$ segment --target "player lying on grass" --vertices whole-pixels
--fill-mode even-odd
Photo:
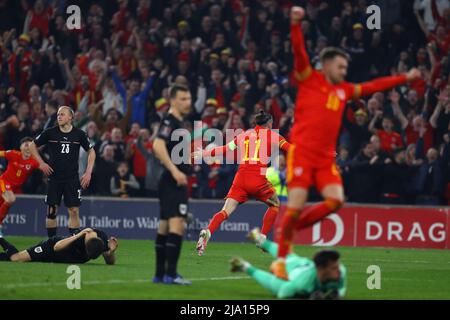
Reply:
[[[262,233],[265,236],[270,232],[278,214],[280,203],[275,190],[270,182],[266,179],[266,171],[269,161],[276,151],[280,150],[288,152],[290,145],[281,135],[272,130],[273,120],[271,115],[261,110],[255,117],[256,126],[252,129],[246,131],[240,134],[232,141],[226,145],[209,150],[194,153],[194,157],[201,155],[205,157],[219,156],[237,150],[237,156],[239,167],[222,209],[214,215],[210,223],[206,229],[201,230],[197,246],[197,251],[199,256],[203,255],[207,244],[211,236],[224,220],[228,219],[240,204],[244,203],[251,197],[267,204],[268,208],[263,218]]]
[[[21,187],[32,173],[36,169],[39,167],[39,163],[32,157],[29,147],[30,143],[34,140],[30,137],[25,137],[20,142],[20,151],[12,150],[4,151],[0,151],[0,157],[4,157],[8,162],[7,170],[0,176],[0,190],[1,194],[0,201],[0,237],[2,234],[2,224],[7,215],[9,210],[16,200],[15,193],[21,193]]]
[[[25,262],[49,262],[60,263],[81,264],[96,259],[102,254],[106,264],[115,264],[115,252],[118,246],[118,240],[114,237],[108,238],[106,234],[102,231],[97,229],[86,228],[73,235],[67,237],[59,236],[55,236],[39,243],[38,244],[20,252],[11,244],[2,237],[0,237],[0,245],[5,252],[0,253],[0,261]]]
[[[343,297],[346,292],[346,268],[339,261],[340,255],[337,251],[331,250],[322,250],[315,254],[313,260],[299,256],[293,253],[288,254],[286,258],[286,266],[288,274],[288,280],[283,280],[270,273],[257,268],[253,266],[248,262],[240,258],[233,258],[231,262],[231,272],[245,272],[253,278],[264,287],[268,289],[279,298],[299,298],[322,299],[338,299]],[[269,252],[273,257],[277,257],[278,245],[266,239],[260,232],[257,227],[249,233],[249,238],[257,244],[257,246]]]

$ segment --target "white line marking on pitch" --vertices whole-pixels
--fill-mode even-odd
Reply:
[[[386,262],[399,263],[403,263],[422,264],[432,264],[436,265],[437,263],[435,262],[423,260],[397,260],[383,259],[375,258],[373,259],[358,260],[356,259],[345,259],[345,261],[358,262],[365,263],[369,261]],[[446,263],[450,264],[450,261]]]
[[[104,281],[95,280],[89,281],[82,281],[81,284],[84,285],[90,285],[113,284],[140,283],[152,283],[150,278],[148,279],[137,279],[125,280],[115,279]],[[1,287],[9,289],[19,288],[36,287],[63,286],[67,284],[64,282],[38,282],[34,283],[18,283],[6,284]],[[251,279],[247,276],[230,276],[228,277],[224,277],[202,278],[198,278],[188,279],[194,282],[197,281],[213,281],[234,280]]]

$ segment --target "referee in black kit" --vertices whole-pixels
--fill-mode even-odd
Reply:
[[[177,273],[177,264],[181,249],[185,229],[188,206],[187,174],[191,172],[190,151],[190,144],[183,149],[182,163],[171,158],[172,151],[180,142],[176,141],[172,141],[172,135],[176,129],[183,129],[183,120],[190,113],[192,100],[190,92],[186,86],[175,84],[169,90],[170,104],[170,108],[167,115],[162,119],[159,131],[153,145],[153,150],[156,156],[161,162],[166,169],[162,175],[159,184],[160,216],[160,222],[155,243],[156,259],[156,272],[153,282],[158,283],[186,285],[190,285],[192,283],[184,279]]]
[[[50,238],[56,236],[57,232],[57,219],[56,221],[57,208],[60,204],[62,196],[64,196],[64,203],[69,212],[69,233],[74,234],[80,226],[79,213],[79,208],[81,204],[81,187],[86,189],[89,185],[96,155],[88,139],[87,135],[83,130],[73,127],[72,123],[74,115],[74,111],[69,106],[62,106],[58,109],[57,116],[57,121],[58,125],[45,130],[39,135],[35,139],[30,145],[30,150],[33,157],[39,162],[41,170],[49,177],[48,182],[48,188],[46,197],[47,211],[46,225],[48,237]],[[78,173],[78,166],[80,146],[88,152],[88,164],[86,170],[80,181]],[[45,163],[39,154],[37,147],[47,144],[50,158],[49,164]]]

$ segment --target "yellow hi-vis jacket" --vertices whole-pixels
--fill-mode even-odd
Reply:
[[[285,174],[281,174],[279,170],[278,170],[273,167],[268,167],[266,173],[266,177],[268,180],[273,186],[278,196],[280,201],[283,202],[287,201],[288,192],[286,183]]]

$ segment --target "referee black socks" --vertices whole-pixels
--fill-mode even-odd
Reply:
[[[156,271],[155,276],[159,278],[163,277],[165,273],[166,255],[166,244],[168,236],[166,235],[162,235],[158,233],[155,241],[156,263]]]
[[[51,238],[57,235],[57,228],[55,227],[51,228],[47,228],[47,232],[48,238]]]
[[[176,277],[177,273],[177,264],[181,249],[182,241],[183,237],[177,234],[173,233],[169,233],[167,239],[166,248],[167,270],[166,274],[171,277]]]

